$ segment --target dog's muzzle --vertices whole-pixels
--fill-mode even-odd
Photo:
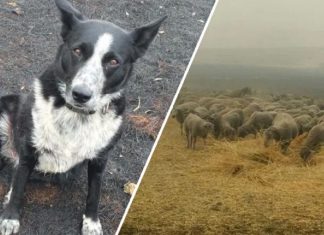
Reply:
[[[76,107],[68,103],[65,104],[68,109],[74,112],[86,115],[91,115],[95,113],[97,111],[93,110],[88,110]],[[103,114],[107,114],[109,111],[109,104],[107,104],[101,109],[101,113]]]
[[[68,109],[74,112],[82,114],[89,115],[93,114],[96,112],[93,110],[88,110],[76,107],[68,103],[65,104]]]

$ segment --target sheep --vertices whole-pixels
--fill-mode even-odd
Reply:
[[[316,115],[317,117],[321,117],[324,116],[324,110],[320,110]]]
[[[309,105],[311,106],[307,106],[303,107],[303,110],[307,112],[307,114],[308,114],[313,117],[315,117],[318,115],[316,114],[320,112],[320,110],[317,105]]]
[[[269,104],[264,105],[264,106],[263,110],[266,111],[272,111],[276,109],[277,107],[275,104],[271,103]]]
[[[199,100],[198,102],[200,106],[203,106],[209,109],[214,105],[225,105],[225,106],[234,108],[235,107],[237,108],[241,106],[241,104],[239,101],[232,98],[230,100],[227,96],[227,98],[220,98],[204,97],[200,99]]]
[[[321,100],[317,102],[317,105],[320,110],[324,110],[324,100]]]
[[[194,114],[198,115],[200,118],[205,119],[207,118],[209,114],[209,110],[207,108],[200,106],[196,107],[192,112]]]
[[[273,111],[277,109],[282,108],[280,104],[276,102],[268,104],[265,105],[263,110],[266,111]]]
[[[276,108],[274,111],[278,113],[283,113],[287,111],[287,109],[285,108]]]
[[[319,124],[324,123],[324,116],[322,116],[317,119],[317,124]]]
[[[307,132],[315,125],[316,121],[317,120],[311,117],[311,116],[307,114],[303,114],[303,115],[298,116],[294,118],[296,122],[298,127],[299,135],[303,134],[303,133]]]
[[[207,108],[209,108],[212,104],[221,102],[221,100],[217,98],[213,97],[203,97],[198,100],[198,104],[201,106],[203,106]]]
[[[205,144],[205,139],[207,138],[209,131],[210,133],[213,129],[213,124],[201,118],[197,115],[192,113],[190,113],[186,118],[184,122],[184,127],[187,139],[187,148],[195,149],[195,146],[197,137],[199,137],[203,138]]]
[[[272,125],[272,126],[265,130],[264,135],[264,147],[268,147],[273,139],[279,143],[281,150],[282,153],[287,153],[288,148],[291,142],[298,134],[298,127],[296,122],[293,117],[289,114],[285,113],[278,113],[274,119]]]
[[[314,126],[310,131],[300,151],[300,155],[301,157],[304,161],[308,161],[310,158],[313,152],[317,150],[324,141],[324,123],[320,123],[320,124]]]
[[[172,118],[174,118],[179,122],[180,126],[180,132],[182,136],[183,134],[183,124],[185,119],[189,113],[197,107],[198,107],[198,103],[194,102],[188,102],[181,104],[175,107],[172,113]]]
[[[272,111],[265,112],[255,111],[251,116],[242,126],[238,128],[238,137],[244,137],[250,134],[254,134],[256,138],[257,133],[268,128],[272,125],[273,120],[275,117],[277,113]]]
[[[214,104],[210,106],[209,111],[211,113],[218,113],[224,110],[225,108],[226,110],[226,106],[223,104],[214,103]]]
[[[240,109],[235,109],[228,112],[221,117],[221,124],[220,126],[222,137],[228,138],[232,140],[236,137],[236,133],[238,128],[243,124],[244,114],[243,116],[243,111]]]
[[[182,93],[177,97],[176,104],[178,105],[189,102],[192,102],[198,99],[196,95],[194,94],[188,93],[184,92],[186,93]]]
[[[300,108],[301,107],[305,105],[303,101],[301,100],[291,100],[288,102],[287,103],[286,107],[290,109]]]
[[[243,121],[243,113],[241,109],[235,109],[229,110],[227,109],[219,113],[217,112],[210,112],[209,116],[205,119],[207,120],[213,124],[214,129],[213,134],[214,132],[214,137],[217,138],[223,137],[228,138],[232,140],[235,138],[238,127],[242,125]],[[225,112],[227,113],[222,113]]]
[[[310,110],[317,114],[319,111],[320,113],[320,108],[316,105],[310,105],[305,107],[309,108],[307,109]]]
[[[298,109],[296,108],[288,110],[285,112],[291,115],[291,116],[296,117],[306,114],[308,113],[304,111],[302,111],[299,107]],[[310,116],[309,114],[308,116]]]
[[[235,97],[242,97],[247,96],[252,94],[252,89],[249,87],[244,87],[244,88],[231,91],[228,95],[229,96],[234,98]]]
[[[243,111],[240,109],[234,109],[230,111],[223,115],[222,119],[227,122],[234,128],[236,129],[243,124],[243,119],[244,119],[243,115]]]
[[[221,125],[222,115],[221,115],[217,112],[210,112],[209,115],[206,120],[213,124],[213,134],[216,139],[218,139],[220,137],[221,133],[221,128],[222,130]]]
[[[262,111],[262,108],[256,103],[252,103],[250,104],[246,107],[243,110],[244,117],[244,121],[248,120],[251,115],[256,111]]]
[[[313,105],[314,103],[314,98],[303,96],[302,99],[305,105]]]

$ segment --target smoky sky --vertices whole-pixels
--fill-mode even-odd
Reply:
[[[227,0],[220,0],[208,30],[208,36],[204,42],[203,47],[211,48],[260,47],[324,47],[324,0]]]
[[[212,55],[213,50],[228,50],[229,52],[224,53],[224,63],[253,63],[266,65],[267,63],[284,66],[285,62],[289,66],[315,66],[322,65],[324,61],[324,0],[319,0],[220,0],[212,18],[195,60],[198,63],[211,63],[210,59]],[[246,54],[251,48],[251,56],[247,55],[248,56],[240,61],[241,54]],[[222,58],[216,58],[216,54],[215,59],[217,63],[221,63]],[[278,53],[278,62],[272,62],[275,58]],[[236,55],[233,49],[238,49]],[[306,57],[304,58],[294,58],[296,57]]]

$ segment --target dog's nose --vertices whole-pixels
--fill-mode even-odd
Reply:
[[[92,92],[88,86],[80,85],[76,85],[72,90],[72,95],[74,100],[79,103],[85,103],[90,100],[90,99],[92,96]]]

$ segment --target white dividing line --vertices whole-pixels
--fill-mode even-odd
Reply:
[[[136,195],[138,189],[145,174],[147,168],[149,164],[154,152],[157,145],[162,134],[164,128],[171,113],[172,109],[182,87],[186,77],[188,73],[192,63],[199,48],[205,33],[207,29],[215,10],[219,0],[216,0],[206,23],[193,53],[189,63],[184,74],[172,102],[159,132],[156,140],[152,148],[147,161],[144,167],[139,179],[137,183],[137,186],[131,197],[120,223],[115,234],[116,235],[118,235],[120,231],[125,220],[129,210]]]

